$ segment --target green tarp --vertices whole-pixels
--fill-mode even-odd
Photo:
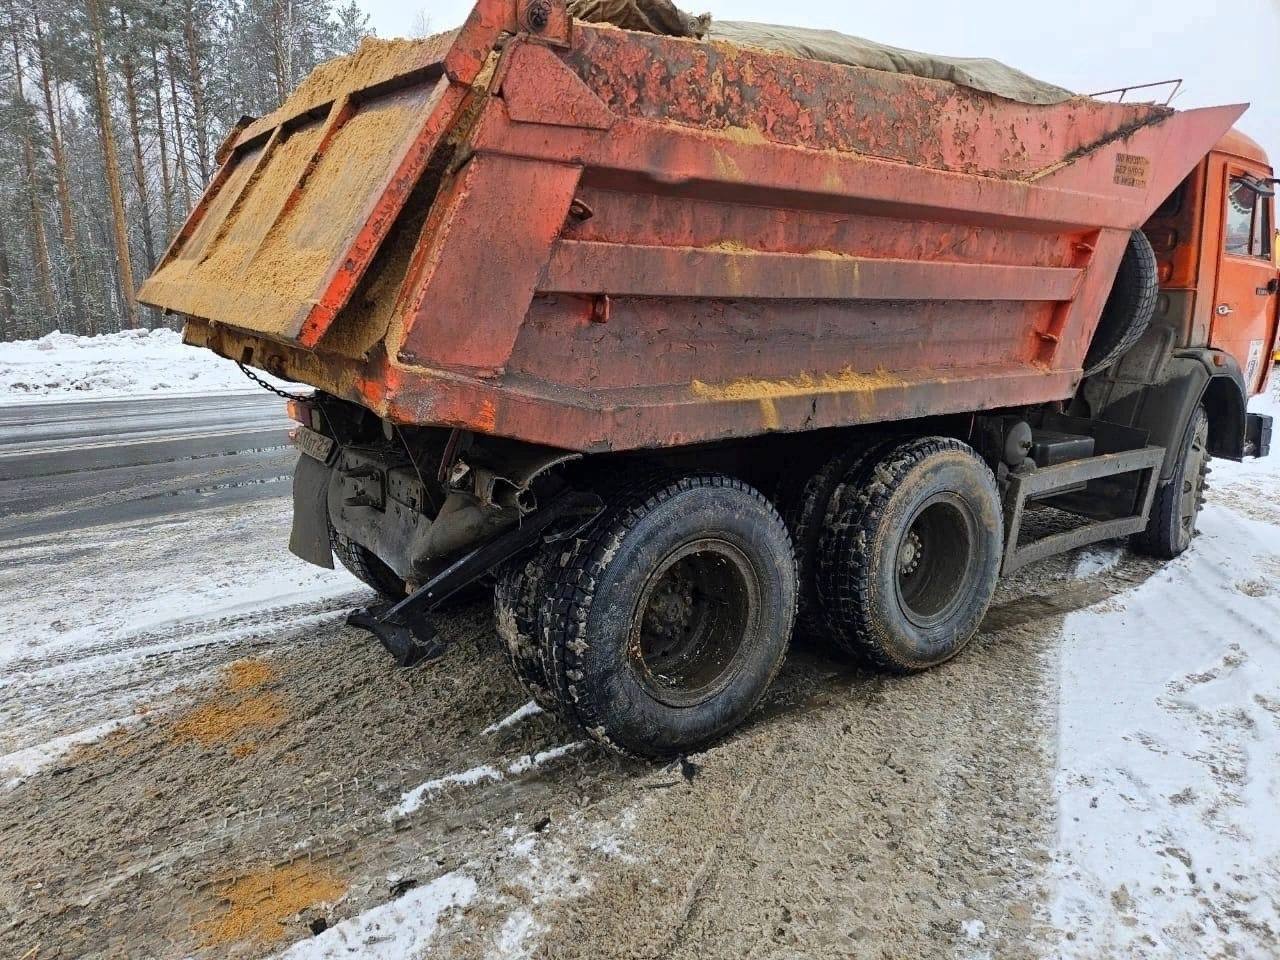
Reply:
[[[570,0],[569,13],[579,20],[616,25],[621,28],[689,38],[717,40],[756,47],[791,56],[943,80],[1018,102],[1034,104],[1055,104],[1072,98],[1074,93],[1039,80],[993,59],[940,56],[894,47],[829,30],[781,26],[749,22],[713,20],[709,14],[690,16],[668,0]]]

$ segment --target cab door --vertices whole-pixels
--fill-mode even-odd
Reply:
[[[1274,230],[1274,193],[1269,172],[1232,161],[1226,164],[1222,183],[1224,204],[1218,269],[1211,323],[1210,344],[1234,356],[1239,363],[1250,395],[1260,390],[1270,365],[1269,351],[1274,340],[1280,282],[1273,258]]]

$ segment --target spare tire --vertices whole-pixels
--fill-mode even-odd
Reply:
[[[1083,365],[1085,375],[1092,375],[1112,365],[1143,336],[1153,318],[1158,290],[1157,263],[1151,244],[1141,230],[1133,230],[1110,293],[1104,307]]]

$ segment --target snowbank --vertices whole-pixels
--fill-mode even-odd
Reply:
[[[36,400],[97,399],[255,391],[261,389],[249,381],[235,364],[207,350],[183,345],[179,334],[166,328],[129,330],[88,338],[55,331],[37,340],[0,343],[0,405],[19,404]]]
[[[1198,524],[1200,535],[1186,554],[1119,599],[1070,616],[1065,627],[1059,704],[1058,831],[1053,925],[1068,938],[1059,944],[1061,957],[1271,956],[1280,926],[1280,578],[1280,455],[1268,458],[1237,464],[1214,460],[1209,501]],[[1253,409],[1280,415],[1275,396],[1255,399]]]

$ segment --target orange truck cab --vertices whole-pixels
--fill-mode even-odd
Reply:
[[[1207,344],[1235,357],[1241,368],[1248,391],[1262,391],[1267,379],[1280,316],[1280,273],[1276,265],[1275,177],[1260,145],[1238,131],[1231,131],[1192,174],[1202,181],[1203,225],[1200,241],[1200,260],[1214,267],[1212,278],[1204,276],[1202,290],[1212,284],[1213,296],[1195,311],[1195,328],[1207,331]],[[1182,284],[1195,284],[1201,278],[1184,274],[1176,279]]]
[[[1280,320],[1280,271],[1276,262],[1275,178],[1267,157],[1256,142],[1233,128],[1214,146],[1142,226],[1155,254],[1159,289],[1152,321],[1144,337],[1113,367],[1085,380],[1079,395],[1098,416],[1147,428],[1155,440],[1172,446],[1194,403],[1203,404],[1209,417],[1209,448],[1212,455],[1235,458],[1264,453],[1270,446],[1270,420],[1245,412],[1249,398],[1266,388]]]

